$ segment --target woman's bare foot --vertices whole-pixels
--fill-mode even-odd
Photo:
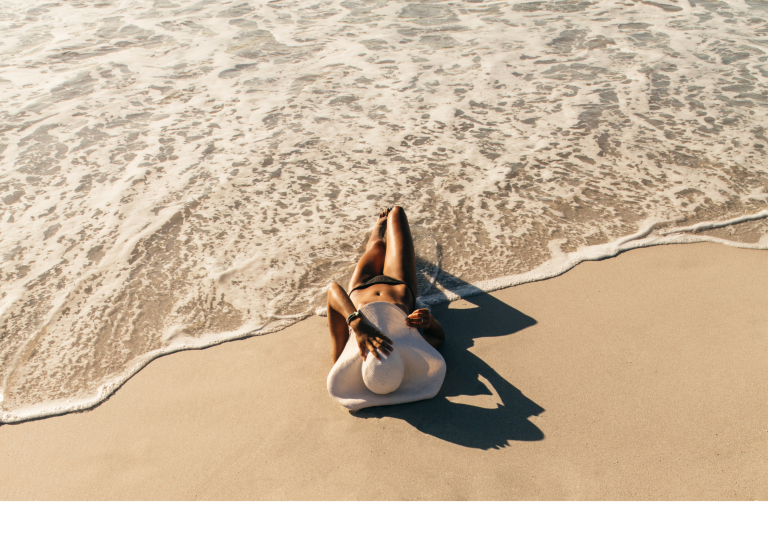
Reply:
[[[373,238],[380,239],[386,243],[386,235],[387,219],[389,212],[393,208],[389,207],[381,212],[378,217],[371,236]]]

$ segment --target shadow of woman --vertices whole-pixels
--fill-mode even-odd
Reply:
[[[462,446],[486,450],[502,448],[510,441],[534,441],[543,439],[545,434],[527,418],[541,414],[545,410],[528,398],[481,359],[469,351],[477,338],[507,336],[536,324],[535,320],[486,293],[480,293],[471,297],[472,308],[450,308],[445,297],[444,302],[433,308],[433,313],[443,325],[447,336],[441,350],[447,365],[446,377],[438,395],[432,399],[408,404],[367,408],[352,414],[361,418],[377,418],[390,417],[404,420],[422,432]],[[438,281],[451,290],[469,285],[441,270]]]

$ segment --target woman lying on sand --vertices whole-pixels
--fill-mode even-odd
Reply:
[[[371,324],[359,309],[372,302],[387,302],[393,304],[404,312],[405,323],[408,327],[422,330],[424,340],[437,349],[443,342],[445,337],[443,328],[427,308],[414,310],[417,294],[415,255],[413,241],[405,212],[401,207],[395,206],[384,211],[380,214],[367,243],[366,250],[357,265],[350,282],[349,294],[335,282],[329,287],[327,301],[327,313],[332,346],[332,359],[335,364],[347,344],[352,330],[361,356],[365,359],[369,352],[378,360],[392,352],[392,341]]]

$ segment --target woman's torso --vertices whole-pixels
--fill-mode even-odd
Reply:
[[[365,288],[352,291],[349,296],[356,309],[359,309],[366,304],[377,301],[382,301],[391,303],[401,308],[407,314],[411,313],[410,307],[414,304],[408,287],[404,284],[399,285],[379,284],[374,284]]]

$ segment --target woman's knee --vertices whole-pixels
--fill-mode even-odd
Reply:
[[[394,206],[391,210],[388,216],[388,219],[392,225],[396,228],[401,229],[405,227],[408,223],[405,211],[401,206]]]
[[[377,239],[373,240],[369,240],[366,246],[366,253],[384,253],[386,250],[386,243],[381,239]]]

